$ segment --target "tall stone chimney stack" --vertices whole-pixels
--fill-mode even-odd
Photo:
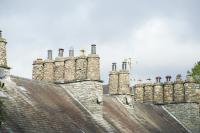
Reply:
[[[74,49],[71,47],[69,50],[69,58],[68,56],[65,60],[65,73],[64,78],[65,82],[71,82],[75,81],[76,67],[76,59],[75,61],[76,58],[74,56]]]
[[[6,44],[7,44],[6,39],[5,40],[2,36],[2,32],[0,29],[0,68],[4,68],[9,69],[9,67],[7,65],[7,59]]]
[[[51,83],[54,79],[54,62],[52,56],[52,50],[48,50],[47,54],[48,53],[47,59],[44,61],[44,75],[43,80],[47,81],[51,81]]]
[[[96,53],[96,46],[97,45],[93,44],[91,46],[91,53],[92,54],[88,55],[88,60],[87,75],[87,79],[90,80],[98,80],[96,81],[100,80],[100,58]]]
[[[114,94],[118,94],[119,82],[119,75],[117,74],[119,74],[117,70],[116,71],[117,67],[116,63],[112,63],[112,70],[109,75],[109,94],[112,94],[110,95]]]
[[[123,70],[119,71],[119,93],[122,94],[130,94],[130,82],[129,73],[127,69],[127,62],[122,62],[122,69]]]
[[[55,58],[54,66],[55,64],[54,68],[55,66],[54,73],[54,78],[55,82],[64,82],[64,67],[65,63],[63,62],[65,62],[65,58],[63,57],[64,49],[60,48],[59,50],[58,57]]]

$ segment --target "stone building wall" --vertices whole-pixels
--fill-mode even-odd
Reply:
[[[121,94],[130,94],[130,85],[129,72],[125,70],[121,70],[120,72],[119,70],[119,86],[118,93]]]
[[[118,90],[119,80],[118,72],[116,71],[111,71],[109,75],[109,94],[118,94]]]
[[[87,57],[85,56],[79,56],[78,58],[77,56],[76,63],[76,80],[83,80],[87,79],[87,66],[88,62],[87,61]]]
[[[88,59],[87,74],[87,79],[90,80],[100,80],[100,59],[98,55],[94,54],[90,54],[89,56],[88,54],[88,57],[87,61]]]
[[[76,64],[75,59],[75,57],[67,57],[65,61],[65,73],[64,77],[66,82],[71,82],[75,81],[75,72],[76,74],[75,68]]]
[[[43,81],[44,68],[43,63],[44,63],[42,59],[38,59],[34,61],[33,64],[32,79],[41,81],[42,79]]]
[[[44,76],[43,80],[48,81],[54,81],[54,62],[55,61],[51,60],[48,59],[44,61]]]

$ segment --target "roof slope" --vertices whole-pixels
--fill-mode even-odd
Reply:
[[[123,106],[115,97],[105,96],[104,97],[104,108],[103,106],[104,114],[104,118],[117,128],[119,131],[129,133],[161,133],[159,132],[166,133],[173,133],[171,132],[177,133],[181,133],[188,132],[174,119],[160,106],[153,105],[147,104],[134,104],[134,109],[128,109]]]
[[[63,88],[50,83],[39,82],[16,77],[12,77],[12,81],[14,81],[17,86],[13,85],[9,85],[9,92],[10,100],[6,100],[6,109],[7,113],[6,120],[7,118],[6,124],[2,130],[4,132],[12,131],[16,133],[25,133],[23,132],[32,133],[56,133],[61,132],[68,133],[77,132],[75,133],[84,132],[90,133],[99,132],[104,132],[104,130],[94,122],[89,113],[88,113],[65,92]]]
[[[49,83],[42,82],[30,80],[17,77],[11,77],[11,81],[6,81],[8,99],[5,102],[5,107],[7,114],[6,121],[1,130],[1,132],[28,133],[81,133],[104,133],[105,129],[99,125],[97,123],[87,111],[76,101],[61,87],[57,85]],[[134,109],[128,109],[123,105],[114,97],[104,96],[104,101],[103,105],[104,117],[116,130],[116,132],[131,133],[148,133],[150,132],[155,133],[157,132],[168,133],[174,132],[179,133],[188,132],[178,123],[160,106],[151,105],[143,104],[134,104]]]

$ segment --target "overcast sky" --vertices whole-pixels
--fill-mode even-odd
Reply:
[[[48,48],[52,49],[54,57],[58,54],[58,48],[64,48],[66,57],[68,54],[68,49],[73,46],[77,56],[80,49],[85,49],[90,54],[90,44],[95,43],[97,46],[97,52],[101,58],[101,70],[102,78],[106,83],[108,79],[108,74],[111,69],[111,63],[116,61],[119,69],[124,58],[133,58],[133,69],[131,73],[136,80],[141,79],[154,78],[159,75],[163,77],[167,75],[172,75],[173,77],[177,74],[185,75],[187,70],[191,69],[194,63],[200,60],[200,1],[198,0],[110,0],[25,0],[0,0],[0,29],[3,30],[3,36],[7,39],[8,59],[9,64],[12,68],[12,74],[24,77],[31,78],[32,70],[32,61],[38,57],[46,58]]]

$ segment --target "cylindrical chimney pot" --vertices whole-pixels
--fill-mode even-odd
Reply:
[[[52,60],[52,50],[48,50],[48,59],[51,60]]]
[[[93,44],[91,46],[91,54],[96,54],[96,46],[97,45]]]
[[[166,82],[170,82],[171,80],[171,76],[166,76]]]
[[[112,71],[116,71],[116,63],[112,63]]]
[[[127,70],[127,62],[123,62],[122,65],[122,70]]]
[[[60,48],[59,51],[59,57],[63,57],[64,49]]]
[[[80,50],[80,56],[85,56],[85,50],[81,49],[83,50]]]
[[[157,77],[156,78],[156,83],[160,83],[161,81],[161,77],[159,76]]]
[[[169,80],[170,82],[172,77],[170,76],[169,76]]]
[[[72,57],[74,57],[74,49],[72,48],[70,48],[69,52],[69,56]]]

